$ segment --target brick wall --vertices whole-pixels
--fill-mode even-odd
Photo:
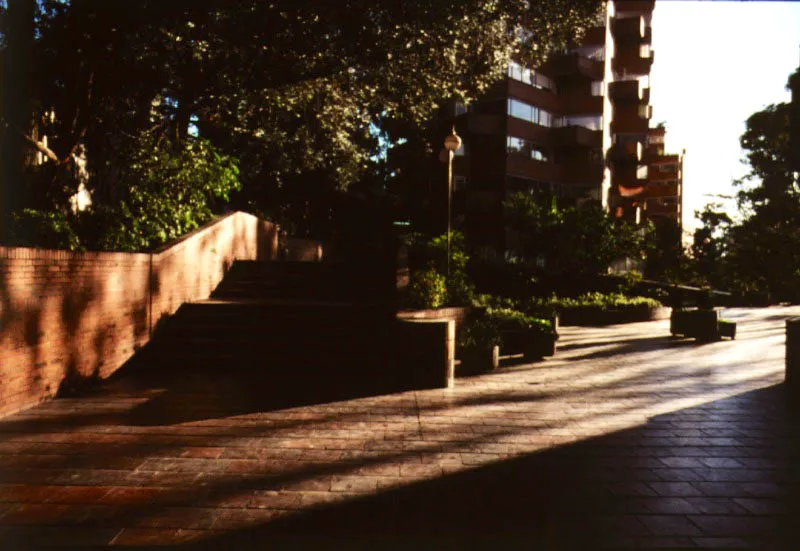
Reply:
[[[107,378],[148,341],[157,322],[175,311],[183,302],[207,298],[235,259],[274,259],[277,249],[277,227],[248,214],[237,212],[209,224],[174,244],[149,254],[95,252],[91,253],[0,247],[0,417],[54,396],[66,379]]]

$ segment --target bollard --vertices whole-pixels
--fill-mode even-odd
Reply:
[[[800,317],[787,319],[786,324],[786,358],[785,383],[790,392],[800,394]]]

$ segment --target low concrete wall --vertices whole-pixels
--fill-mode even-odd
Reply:
[[[396,332],[395,355],[397,367],[401,371],[398,375],[402,384],[408,388],[420,389],[439,388],[453,388],[455,380],[455,324],[454,320],[434,319],[409,319],[399,321]]]
[[[0,416],[28,407],[54,396],[64,382],[108,377],[127,361],[135,351],[148,342],[157,323],[174,312],[184,302],[207,298],[236,259],[272,259],[277,252],[277,226],[247,214],[238,212],[226,216],[151,254],[94,252],[88,253],[22,248],[0,247]]]

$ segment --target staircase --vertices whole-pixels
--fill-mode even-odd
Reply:
[[[391,334],[395,315],[391,302],[381,295],[379,287],[368,285],[343,264],[237,261],[208,300],[184,304],[157,333],[137,369],[150,375],[150,381],[168,381],[168,386],[186,388],[189,380],[210,378],[234,397],[250,403],[246,410],[272,408],[328,401],[378,393],[391,387]]]

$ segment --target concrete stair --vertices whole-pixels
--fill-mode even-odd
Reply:
[[[228,370],[233,369],[275,373],[291,372],[317,376],[377,374],[387,363],[391,348],[390,335],[395,315],[391,303],[376,292],[377,286],[364,285],[357,295],[355,283],[347,278],[354,272],[343,265],[319,263],[236,261],[209,300],[184,304],[157,332],[148,350],[148,365],[159,370]]]

